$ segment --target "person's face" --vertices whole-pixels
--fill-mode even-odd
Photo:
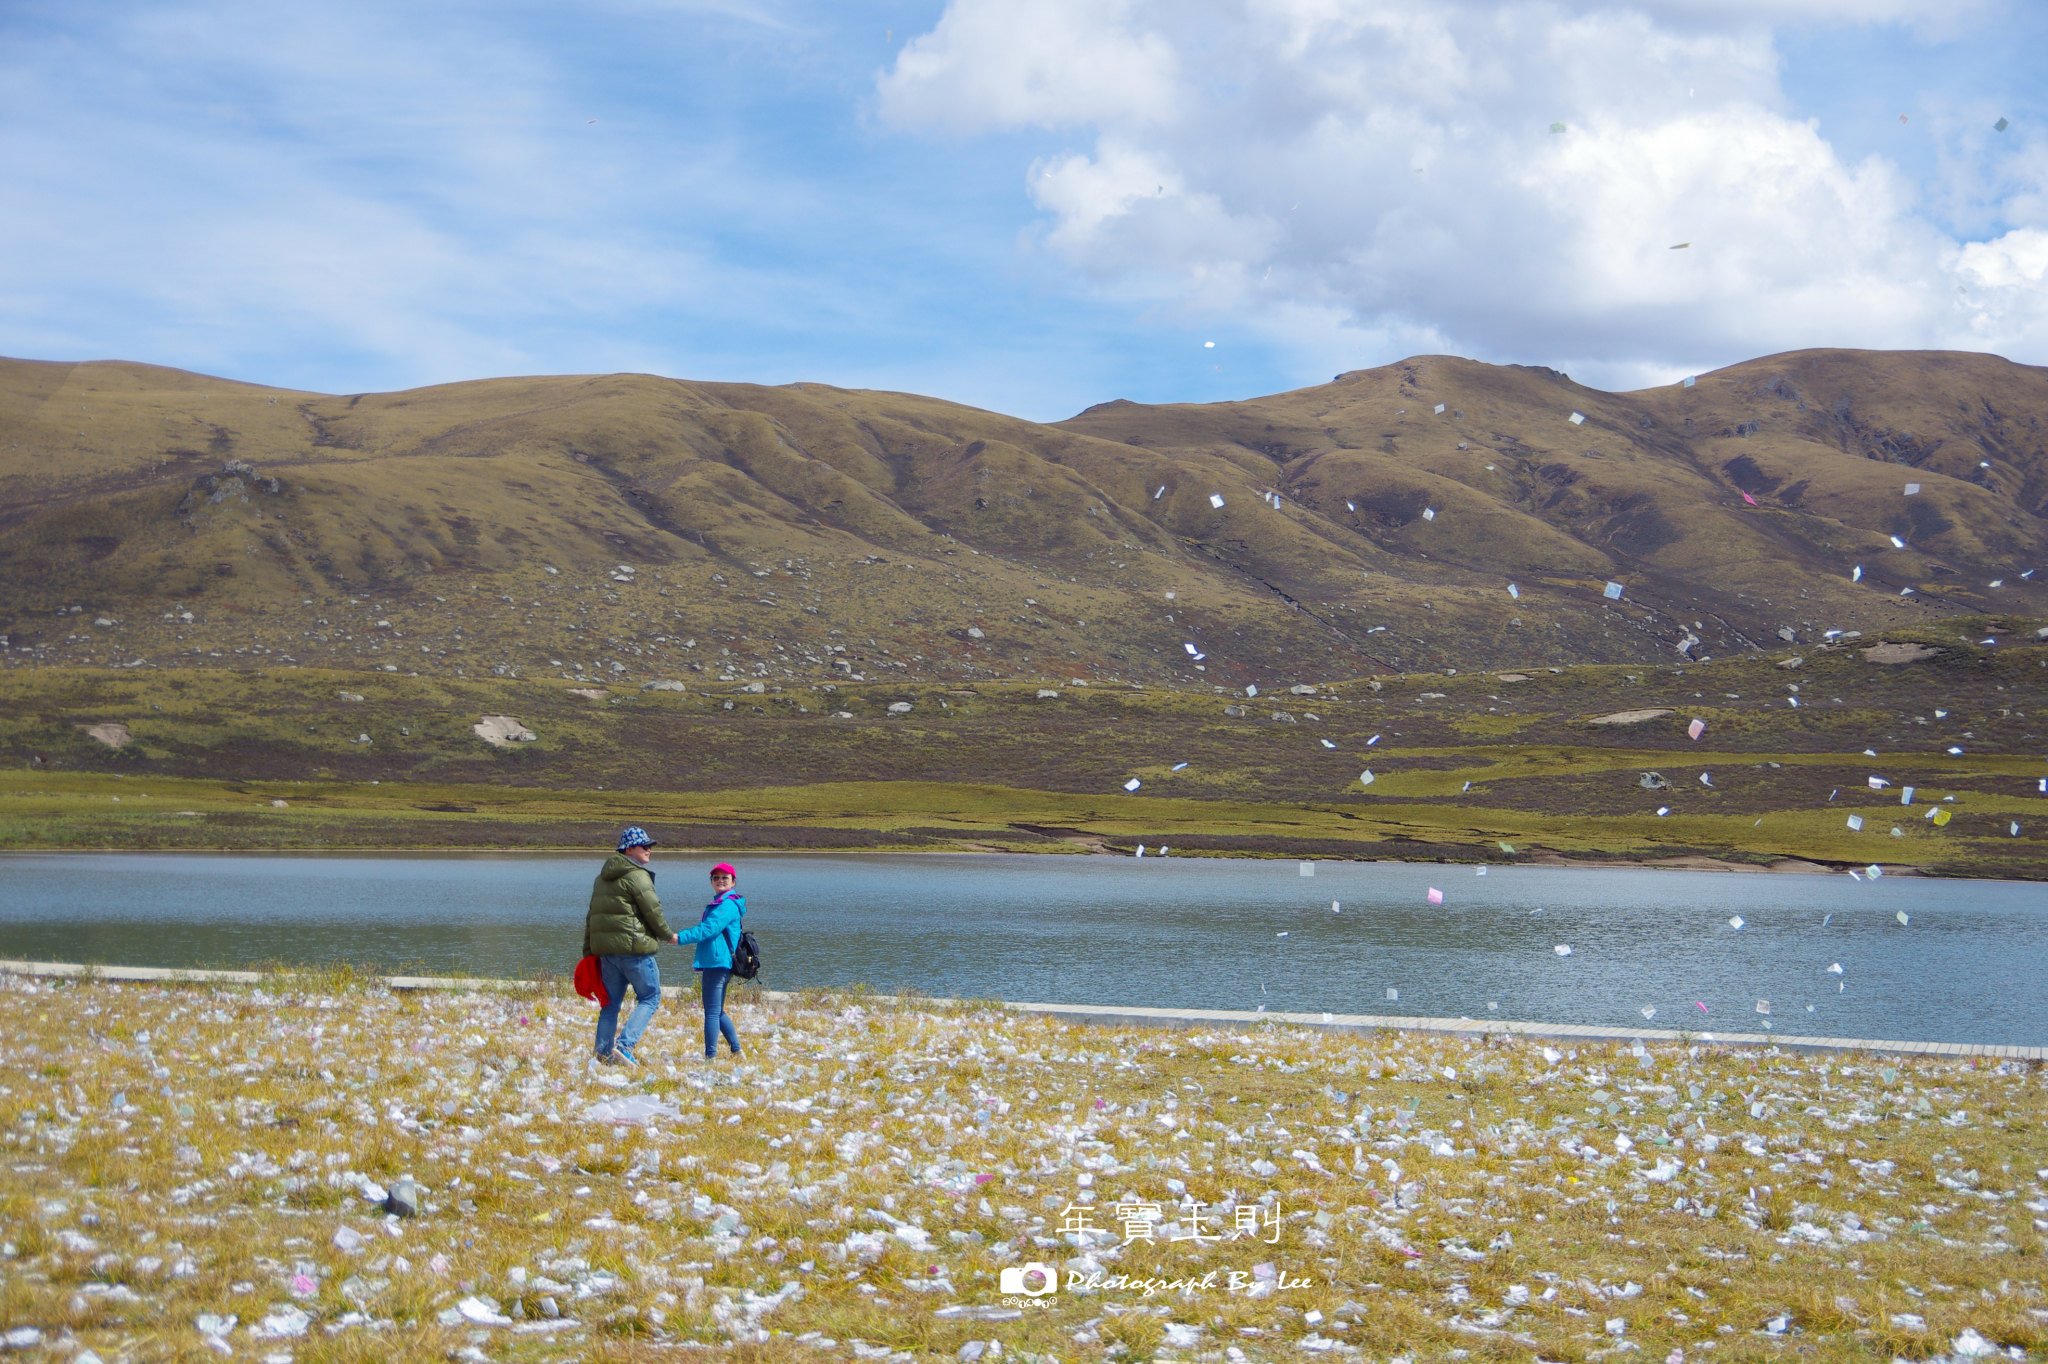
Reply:
[[[626,855],[634,861],[642,865],[647,865],[651,859],[651,850],[644,845],[626,850]]]
[[[715,872],[710,875],[710,882],[714,893],[720,893],[731,888],[735,883],[735,877],[729,873]]]

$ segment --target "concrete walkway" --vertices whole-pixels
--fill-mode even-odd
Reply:
[[[1003,1002],[1005,1010],[1090,1026],[1197,1028],[1245,1030],[1268,1024],[1338,1032],[1404,1032],[1446,1034],[1469,1038],[1493,1034],[1568,1044],[1681,1043],[1835,1053],[1864,1052],[1947,1058],[1975,1057],[2048,1062],[2048,1048],[1991,1044],[1831,1038],[1765,1033],[1689,1032],[1642,1028],[1585,1026],[1512,1021],[1315,1013],[1286,1013]],[[225,970],[196,970],[0,960],[0,974],[147,983],[289,985],[291,975]],[[531,982],[483,978],[394,976],[376,979],[391,990],[516,991],[531,988]],[[763,990],[760,995],[769,1001],[797,1001],[800,994]],[[958,1001],[927,999],[907,1002],[943,1007]],[[873,995],[875,1003],[904,1003],[893,996]]]

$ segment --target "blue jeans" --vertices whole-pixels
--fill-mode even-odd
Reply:
[[[613,1050],[614,1040],[629,1051],[635,1048],[658,1008],[661,988],[657,961],[653,954],[608,954],[599,957],[601,979],[610,1003],[601,1009],[597,1023],[595,1043],[597,1055],[604,1056]],[[621,1030],[617,1025],[627,984],[632,985],[637,1005]]]
[[[701,970],[704,1019],[705,1057],[709,1059],[715,1057],[720,1036],[724,1037],[732,1054],[739,1055],[740,1049],[736,1031],[730,1019],[724,1012],[724,1002],[727,985],[732,974],[730,968],[705,968]]]

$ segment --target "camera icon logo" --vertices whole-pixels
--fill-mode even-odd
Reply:
[[[1042,1262],[1031,1261],[1018,1266],[1004,1267],[999,1271],[999,1289],[1001,1293],[1037,1297],[1053,1294],[1058,1286],[1057,1270]],[[1039,1282],[1033,1287],[1030,1281],[1035,1276]]]

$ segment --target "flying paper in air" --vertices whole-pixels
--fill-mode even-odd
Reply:
[[[1755,1012],[1764,1015],[1769,1015],[1771,1012],[1771,1007],[1768,1000],[1760,999],[1756,1001]]]
[[[1688,734],[1691,739],[1698,740],[1705,731],[1707,726],[1703,719],[1693,718],[1688,725]]]
[[[1225,499],[1219,494],[1212,493],[1209,499],[1213,509],[1222,509],[1225,505]]]
[[[1909,806],[1913,803],[1913,799],[1916,789],[1914,786],[1909,785],[1901,788],[1901,798],[1900,802],[1902,805]]]
[[[1729,918],[1728,923],[1731,928],[1740,931],[1744,926],[1745,922],[1740,915]]]
[[[1643,1006],[1640,1011],[1645,1020],[1654,1018],[1657,1011],[1654,1006]]]
[[[1354,503],[1348,500],[1347,500],[1345,505],[1346,505],[1348,511],[1355,512],[1356,508]]]
[[[1433,905],[1441,905],[1444,900],[1443,892],[1439,888],[1432,887],[1428,889],[1427,897],[1428,902]]]
[[[1368,739],[1367,744],[1368,747],[1375,745],[1379,741],[1382,736],[1377,733]]]
[[[1746,491],[1742,491],[1741,495],[1746,504],[1753,506],[1759,505],[1751,494]]]
[[[2009,126],[2009,119],[2002,117],[1993,125],[1995,131],[2004,132]]]
[[[1497,846],[1505,853],[1512,855],[1515,850],[1512,844],[1504,842],[1498,842]]]
[[[1560,957],[1567,957],[1571,955],[1573,949],[1567,945],[1558,945],[1553,948],[1554,953]]]
[[[1197,646],[1192,643],[1184,643],[1184,650],[1191,656],[1196,656],[1199,652]]]
[[[1445,412],[1446,408],[1446,404],[1440,403],[1435,405],[1433,412],[1439,415]]]
[[[1851,577],[1853,582],[1859,582],[1863,572],[1862,567],[1859,565],[1854,568]]]
[[[1906,542],[1898,536],[1894,535],[1888,537],[1893,547],[1901,549],[1906,548]]]
[[[1166,490],[1166,485],[1161,485],[1154,495],[1154,500],[1159,500],[1163,495]]]
[[[1866,875],[1872,879],[1879,879],[1883,874],[1882,868],[1876,864],[1872,864],[1865,868]],[[1902,912],[1899,916],[1903,923],[1905,920],[1905,916]]]
[[[1904,911],[1898,911],[1895,915],[1896,920],[1903,926],[1909,925],[1910,921],[1909,915]],[[1872,870],[1874,874],[1878,870],[1874,868]]]
[[[1701,772],[1699,779],[1702,785],[1711,787],[1712,785],[1710,774],[1705,772]]]
[[[1133,778],[1124,783],[1124,790],[1133,792],[1140,788],[1141,784],[1140,779]]]
[[[1399,992],[1397,988],[1393,987],[1386,987],[1385,996],[1387,1000],[1391,1002],[1398,1001],[1399,997]]]
[[[1507,590],[1509,595],[1514,599],[1519,600],[1519,595],[1518,586],[1513,583],[1509,583]]]
[[[1333,742],[1326,739],[1318,741],[1326,748],[1334,749],[1336,746]]]
[[[1190,765],[1186,762],[1182,762],[1174,766],[1171,771],[1177,772],[1182,770]]]
[[[1569,422],[1574,425],[1581,425],[1585,420],[1584,415],[1575,411],[1568,418]]]
[[[1554,134],[1562,133],[1566,131],[1566,124],[1559,122],[1553,122],[1550,126],[1550,132]]]
[[[1212,341],[1207,341],[1205,344],[1205,348],[1214,348],[1216,344]]]
[[[1298,864],[1299,875],[1303,877],[1313,877],[1315,874],[1315,864],[1310,861],[1303,861]]]
[[[1245,689],[1246,694],[1248,698],[1255,698],[1258,694],[1258,687],[1254,684],[1248,684]]]
[[[1690,244],[1689,242],[1675,244],[1667,249],[1676,250],[1689,248]]]
[[[1435,509],[1425,509],[1423,513],[1423,518],[1427,521],[1433,521],[1436,514]]]
[[[1911,496],[1917,495],[1920,492],[1921,486],[1918,482],[1909,482],[1904,485],[1904,496]]]
[[[1695,386],[1695,377],[1689,376],[1683,380],[1683,386],[1689,388]]]
[[[1664,817],[1668,816],[1670,812],[1669,807],[1659,807],[1656,813],[1658,817]]]
[[[1863,818],[1859,815],[1851,815],[1847,817],[1847,827],[1852,831],[1861,831],[1864,824]]]
[[[1475,875],[1484,877],[1488,874],[1488,866],[1482,865],[1476,869]]]
[[[1938,808],[1933,811],[1932,820],[1937,827],[1945,826],[1952,819],[1952,812],[1945,808]]]
[[[1603,595],[1606,599],[1617,600],[1622,598],[1624,591],[1623,584],[1609,580],[1604,587]]]
[[[1840,975],[1844,974],[1844,970],[1840,963],[1834,963],[1827,969],[1828,973]]]
[[[1874,790],[1882,790],[1890,785],[1888,779],[1876,776],[1869,776],[1867,780],[1869,787]]]
[[[1374,773],[1369,769],[1363,771],[1360,778],[1361,784],[1369,786],[1376,780]]]

